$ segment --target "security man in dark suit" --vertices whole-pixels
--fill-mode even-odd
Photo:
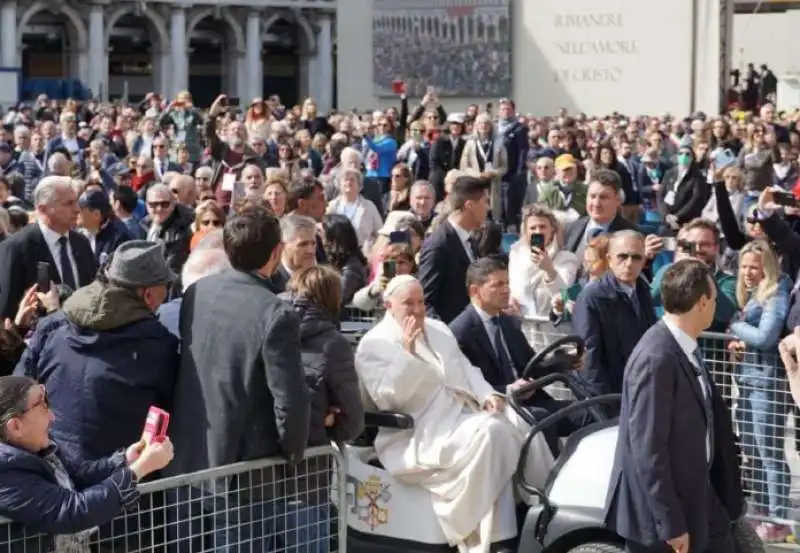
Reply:
[[[610,270],[591,285],[584,288],[576,300],[572,315],[574,332],[584,340],[586,348],[586,360],[584,369],[577,374],[591,393],[598,395],[620,392],[623,376],[622,371],[631,353],[644,332],[657,322],[649,287],[641,276],[646,261],[645,238],[633,229],[615,232],[610,238],[608,258]]]
[[[76,226],[79,211],[76,194],[68,177],[48,176],[40,181],[33,194],[37,215],[37,221],[27,226],[0,244],[0,318],[14,318],[26,290],[37,283],[39,261],[48,263],[50,280],[56,284],[63,284],[73,290],[91,283],[97,270],[97,264],[88,239],[72,229]]]
[[[418,277],[423,287],[428,315],[449,323],[458,316],[469,303],[469,299],[465,285],[467,268],[478,257],[476,244],[471,233],[482,225],[486,219],[489,207],[488,190],[490,181],[472,176],[461,176],[455,182],[449,197],[453,210],[447,219],[424,241],[420,253]]]
[[[698,336],[713,322],[717,292],[709,267],[699,260],[687,259],[676,262],[666,272],[660,288],[665,311],[664,318],[645,333],[631,355],[624,372],[618,442],[606,505],[605,521],[608,527],[624,538],[628,552],[726,553],[735,551],[731,530],[731,518],[741,513],[741,496],[733,499],[724,483],[735,481],[721,472],[738,470],[729,465],[722,467],[715,461],[717,456],[729,454],[733,431],[716,421],[730,416],[720,399],[697,345]]]
[[[535,354],[521,329],[518,319],[503,312],[509,304],[510,294],[508,268],[504,261],[496,257],[484,257],[472,263],[467,272],[466,280],[471,302],[458,317],[451,322],[449,326],[457,340],[462,351],[472,364],[480,369],[487,381],[503,395],[527,383],[521,377],[523,370]],[[524,404],[539,421],[572,402],[555,399],[542,389],[525,398]],[[581,425],[582,415],[574,420],[563,419],[550,435],[545,436],[554,454],[558,453],[558,437],[568,436]],[[532,375],[536,379],[545,373]]]

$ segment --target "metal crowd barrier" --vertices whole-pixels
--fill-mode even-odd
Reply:
[[[800,484],[800,414],[789,393],[784,370],[776,349],[766,355],[768,362],[763,362],[764,356],[749,352],[736,359],[727,348],[737,338],[727,334],[704,332],[699,344],[703,352],[705,362],[719,390],[732,412],[733,422],[742,452],[743,485],[748,496],[748,517],[755,521],[769,521],[794,527],[800,519],[800,496],[798,488]],[[572,332],[569,324],[554,326],[545,317],[525,317],[523,329],[536,350]],[[743,363],[747,365],[749,373],[755,377],[752,382],[741,386],[736,379],[737,367]],[[557,399],[572,399],[570,391],[562,386],[556,385],[547,389]]]
[[[290,467],[284,459],[273,458],[244,462],[141,484],[138,509],[119,516],[110,523],[87,531],[84,544],[64,544],[64,537],[45,534],[0,517],[0,551],[4,553],[142,553],[146,552],[191,553],[334,553],[346,553],[347,516],[339,517],[333,504],[347,505],[345,457],[333,446],[311,448],[299,464]]]

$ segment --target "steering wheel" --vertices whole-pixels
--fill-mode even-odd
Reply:
[[[566,373],[572,369],[576,356],[579,360],[583,355],[585,348],[584,340],[578,336],[573,335],[563,337],[557,340],[542,350],[531,359],[525,367],[521,375],[523,379],[530,379],[534,377],[534,372],[542,368],[547,367],[546,373],[557,372]],[[575,354],[568,353],[561,348],[567,345],[574,346],[576,350]],[[547,359],[551,354],[551,358]]]

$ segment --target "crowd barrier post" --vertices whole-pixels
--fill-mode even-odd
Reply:
[[[271,458],[242,462],[189,474],[165,478],[139,484],[141,496],[137,508],[119,516],[109,523],[78,534],[78,544],[74,543],[75,535],[56,536],[0,518],[0,553],[104,552],[230,553],[346,553],[347,516],[339,517],[333,504],[346,505],[346,470],[344,457],[337,447],[324,446],[308,449],[303,461],[291,467],[283,458]]]
[[[800,474],[798,455],[800,451],[800,413],[789,395],[785,372],[776,352],[759,352],[749,351],[739,355],[727,349],[735,337],[724,333],[704,332],[699,341],[706,365],[731,412],[733,425],[738,438],[741,455],[742,480],[748,503],[747,517],[754,521],[765,521],[788,525],[793,529],[799,514],[794,508],[791,494],[792,484]],[[572,332],[569,324],[555,326],[545,317],[525,316],[523,320],[523,330],[531,342],[540,348]],[[557,399],[574,399],[570,391],[560,384],[549,386],[546,390]]]

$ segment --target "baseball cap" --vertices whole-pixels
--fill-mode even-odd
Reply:
[[[555,163],[555,168],[559,170],[564,169],[570,167],[577,167],[577,162],[573,155],[569,154],[562,154],[556,158]]]
[[[79,208],[85,208],[100,211],[104,213],[108,212],[111,208],[109,199],[105,192],[98,190],[89,190],[81,195],[78,201]]]

